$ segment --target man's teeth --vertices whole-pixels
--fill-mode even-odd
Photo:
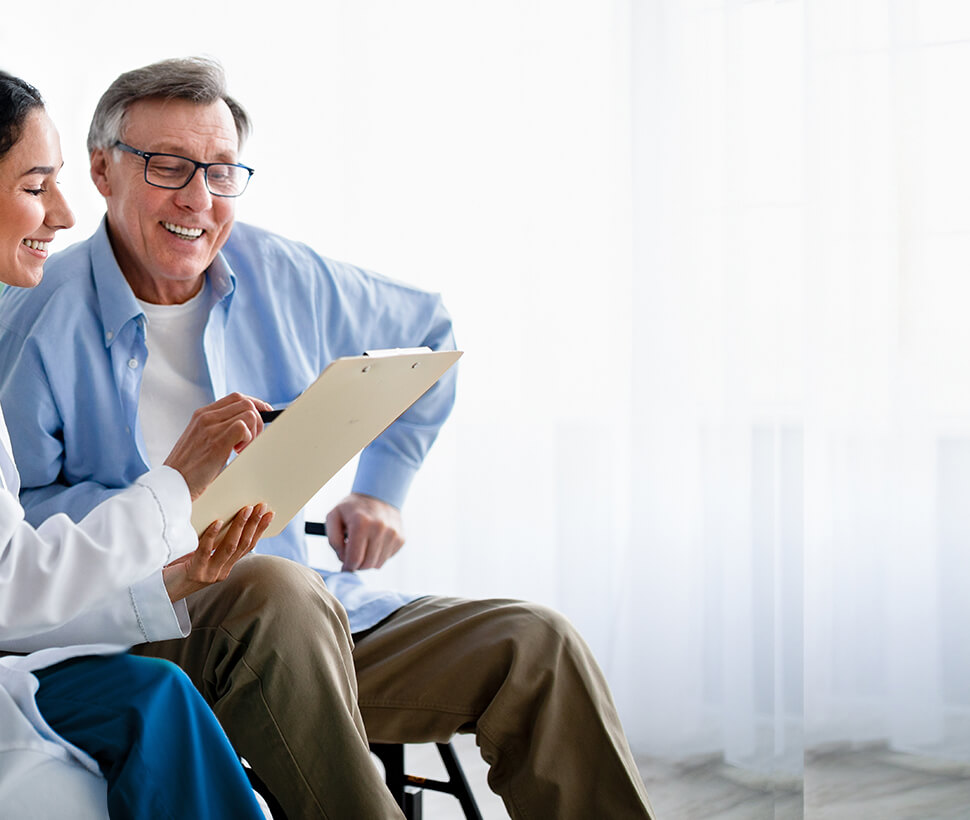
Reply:
[[[35,250],[47,251],[49,247],[50,243],[26,239],[24,239],[22,243]]]
[[[163,221],[163,226],[169,231],[180,236],[193,239],[197,238],[203,234],[204,230],[200,228],[190,228]]]

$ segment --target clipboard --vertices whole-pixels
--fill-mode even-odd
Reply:
[[[191,522],[199,535],[215,520],[229,522],[240,508],[265,502],[276,514],[264,537],[277,535],[329,479],[421,397],[462,355],[462,351],[432,351],[428,348],[370,351],[360,356],[338,358],[329,364],[314,382],[254,439],[223,471],[193,504]]]

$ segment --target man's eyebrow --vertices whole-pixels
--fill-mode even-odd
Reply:
[[[167,143],[162,143],[162,147],[149,152],[150,153],[163,153],[190,159],[182,149]],[[233,158],[233,152],[226,150],[220,150],[214,154],[213,162],[224,163],[238,163],[238,159]]]

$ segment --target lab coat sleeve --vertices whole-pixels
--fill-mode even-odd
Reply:
[[[192,631],[185,600],[171,604],[159,570],[131,587],[119,590],[103,604],[54,629],[14,640],[0,640],[0,652],[30,653],[53,647],[72,647],[102,642],[117,645],[119,649],[146,642],[184,638]]]
[[[130,629],[132,613],[138,617],[137,594],[155,585],[150,597],[157,605],[161,566],[195,549],[198,539],[190,523],[191,502],[187,486],[177,471],[162,466],[141,477],[135,484],[96,507],[76,525],[63,513],[53,516],[35,528],[25,522],[23,508],[9,492],[0,491],[0,638],[6,641],[50,631],[89,612],[94,624],[99,617],[120,625],[115,634],[100,633],[94,640],[113,640],[127,635],[120,643],[135,643],[145,640],[150,628],[140,630],[142,637],[138,638]],[[168,627],[158,632],[173,638],[171,620]],[[169,619],[178,617],[174,611],[168,612]],[[129,610],[123,615],[125,598]]]

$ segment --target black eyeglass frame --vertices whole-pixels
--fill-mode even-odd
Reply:
[[[255,170],[240,163],[216,162],[209,163],[199,162],[187,157],[161,152],[145,152],[119,141],[114,142],[114,147],[144,159],[144,179],[147,184],[167,190],[180,190],[188,185],[201,167],[206,187],[210,194],[221,197],[230,198],[236,198],[244,193]],[[194,169],[183,184],[176,186],[162,185],[149,180],[147,174],[150,159],[157,156],[174,158],[194,164]],[[211,189],[208,179],[208,169],[213,166],[220,166],[223,165],[241,168],[248,172],[241,191],[236,194],[229,194],[217,193]]]

